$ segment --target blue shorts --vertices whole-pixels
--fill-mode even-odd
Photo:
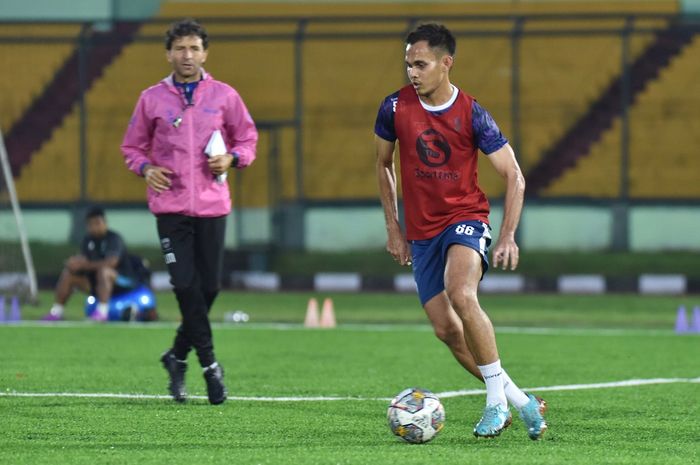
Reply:
[[[454,244],[459,244],[473,249],[478,252],[482,260],[482,277],[488,269],[488,248],[491,242],[490,226],[480,221],[465,221],[448,226],[444,231],[434,238],[425,240],[414,240],[410,241],[412,257],[412,266],[420,300],[422,305],[445,289],[444,278],[448,248]]]

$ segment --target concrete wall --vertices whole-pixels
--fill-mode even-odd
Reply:
[[[687,14],[696,15],[700,14],[700,0],[680,0],[681,11]]]
[[[15,21],[34,21],[41,20],[64,21],[110,21],[116,19],[138,19],[151,17],[157,12],[162,0],[33,0],[25,2],[20,2],[16,0],[0,0],[0,20]]]
[[[604,206],[560,205],[538,205],[527,205],[522,218],[519,241],[522,248],[528,250],[576,250],[581,251],[610,249],[612,242],[613,211]],[[380,207],[310,207],[304,216],[305,242],[307,250],[326,251],[383,249],[385,240],[383,213]],[[631,206],[629,218],[629,244],[632,251],[686,250],[700,252],[700,206],[661,206]],[[244,209],[229,217],[226,245],[231,248],[244,244],[263,244],[271,240],[270,216],[267,209]],[[145,209],[107,209],[109,227],[120,232],[131,245],[158,246],[155,218]],[[45,209],[24,209],[24,220],[30,240],[58,243],[69,241],[71,226],[71,214],[69,210]],[[0,240],[11,240],[16,237],[14,218],[10,211],[4,210],[0,212]],[[491,214],[494,240],[497,238],[502,212],[501,207],[494,207]]]
[[[630,246],[633,250],[646,251],[652,251],[661,249],[668,250],[700,250],[700,207],[678,207],[654,206],[652,207],[640,207],[633,210],[630,216]]]
[[[530,4],[554,4],[581,3],[581,0],[374,0],[370,3],[405,4],[419,3],[423,4],[478,3],[510,4],[516,6],[522,5],[523,3]],[[241,4],[261,3],[332,4],[366,4],[371,2],[367,0],[307,0],[303,1],[295,0],[163,0],[163,3],[170,4],[220,3]],[[665,2],[662,0],[615,0],[615,4],[666,3],[671,3],[672,0]],[[587,0],[591,4],[610,3],[610,0]],[[680,0],[687,2],[692,2],[698,0]]]

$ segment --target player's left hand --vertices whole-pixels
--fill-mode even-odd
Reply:
[[[501,266],[502,270],[506,270],[510,265],[510,270],[512,271],[516,269],[519,261],[519,249],[513,237],[499,237],[499,239],[493,250],[493,265],[495,269]]]
[[[219,155],[213,156],[208,159],[208,166],[211,173],[216,176],[220,175],[228,171],[233,161],[233,156],[230,154],[223,154]]]

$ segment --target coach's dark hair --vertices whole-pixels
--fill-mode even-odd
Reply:
[[[91,206],[87,211],[85,215],[85,219],[88,220],[92,218],[99,217],[105,218],[105,213],[104,209],[100,206]]]
[[[420,25],[410,32],[406,38],[405,43],[411,45],[423,40],[427,41],[431,48],[440,48],[450,56],[454,56],[456,51],[456,41],[453,35],[444,25],[436,23],[426,23]]]
[[[203,47],[206,51],[208,47],[208,35],[203,26],[193,19],[188,18],[174,23],[172,23],[166,34],[165,46],[167,50],[171,49],[173,41],[178,38],[194,35],[201,38]]]

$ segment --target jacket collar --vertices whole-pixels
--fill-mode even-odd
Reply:
[[[172,90],[176,92],[178,91],[175,87],[174,82],[174,73],[171,73],[171,74],[164,78],[161,82],[165,84],[167,86]],[[213,79],[210,74],[205,71],[203,67],[202,70],[202,78],[200,82],[204,81],[208,81]]]

